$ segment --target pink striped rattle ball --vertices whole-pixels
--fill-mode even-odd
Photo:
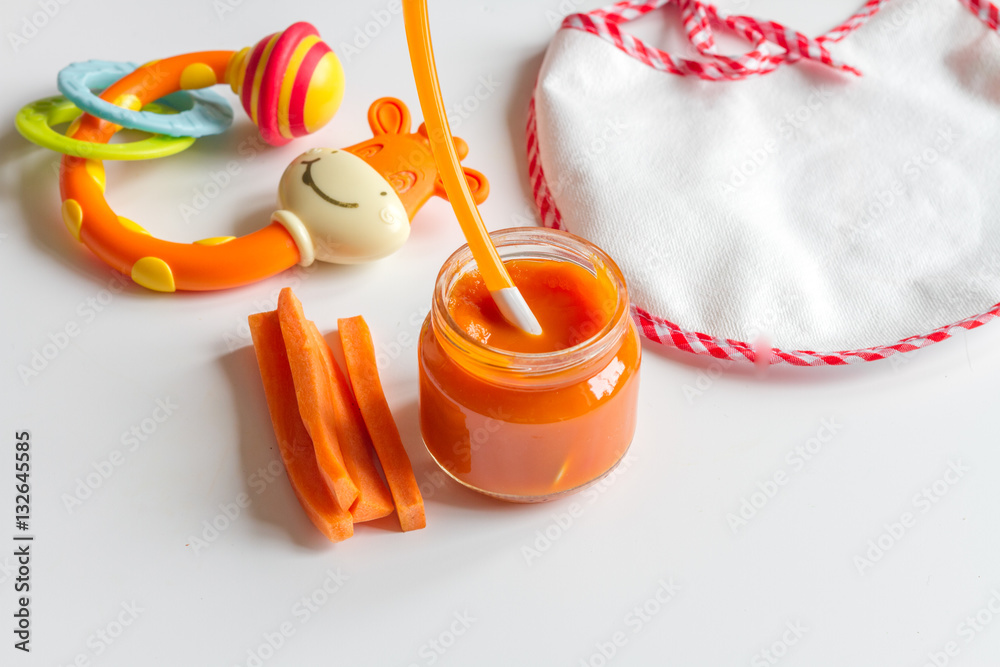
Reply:
[[[262,137],[269,144],[278,146],[322,128],[336,113],[344,94],[344,74],[339,59],[320,37],[315,27],[305,22],[298,22],[283,31],[265,37],[254,45],[233,54],[227,66],[225,79],[240,98],[242,106],[259,129]]]

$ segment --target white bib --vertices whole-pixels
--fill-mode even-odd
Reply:
[[[635,315],[646,337],[689,351],[722,358],[804,365],[839,364],[879,359],[947,338],[954,327],[975,328],[1000,313],[1000,46],[996,6],[974,0],[870,0],[854,18],[813,40],[775,23],[719,14],[711,5],[686,0],[624,1],[608,9],[568,16],[547,50],[534,95],[528,131],[529,170],[543,224],[582,235],[606,250],[621,266],[629,285]],[[626,21],[666,4],[677,4],[699,59],[690,61],[656,49],[625,33]],[[754,50],[740,57],[718,56],[711,30],[720,24],[749,39]]]

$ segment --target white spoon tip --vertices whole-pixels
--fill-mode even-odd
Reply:
[[[541,335],[543,330],[517,287],[509,287],[491,292],[494,299],[501,313],[508,322],[531,335]]]

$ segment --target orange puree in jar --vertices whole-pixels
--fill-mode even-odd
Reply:
[[[537,260],[516,259],[504,263],[511,277],[537,318],[544,333],[533,337],[507,322],[502,316],[479,273],[474,270],[464,274],[451,290],[448,301],[448,310],[458,326],[471,337],[488,346],[512,352],[533,353],[553,352],[571,347],[591,337],[605,325],[612,316],[616,301],[613,285],[600,280],[586,269],[574,263]]]
[[[507,323],[499,312],[465,248],[446,261],[437,282],[433,304],[420,338],[420,427],[429,452],[446,472],[468,487],[503,499],[526,502],[544,500],[582,488],[610,471],[625,453],[634,434],[641,350],[636,329],[629,316],[627,290],[617,265],[601,251],[579,237],[547,229],[519,228],[494,233],[494,240],[513,280],[542,326],[543,335],[533,337]]]

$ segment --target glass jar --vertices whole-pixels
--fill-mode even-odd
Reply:
[[[641,348],[636,328],[630,316],[626,284],[618,267],[608,255],[588,241],[567,233],[543,228],[512,228],[490,234],[503,261],[522,259],[575,263],[603,282],[610,296],[600,320],[587,318],[581,325],[581,342],[565,349],[542,353],[520,353],[490,347],[460,329],[448,308],[449,298],[459,278],[476,267],[469,248],[464,245],[446,261],[436,280],[431,309],[421,331],[419,352],[421,432],[428,451],[445,473],[469,488],[508,501],[537,502],[576,492],[604,476],[621,460],[630,444],[635,430]]]

